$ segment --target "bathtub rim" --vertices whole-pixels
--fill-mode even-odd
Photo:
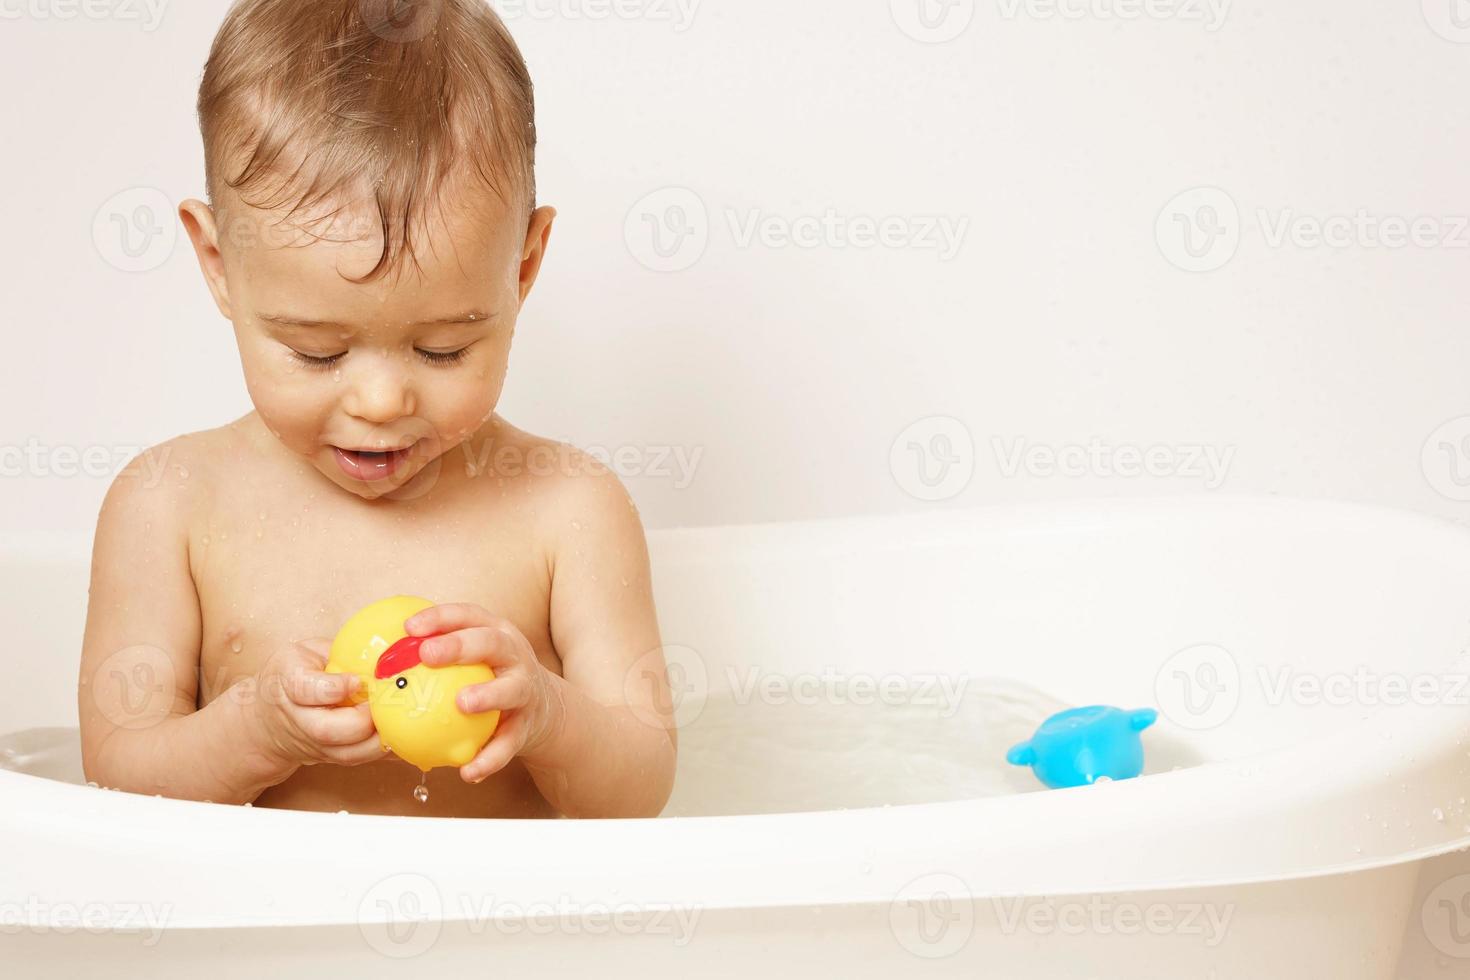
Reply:
[[[1470,556],[1470,531],[1454,523],[1421,514],[1376,505],[1266,497],[1211,497],[1132,498],[1005,505],[973,509],[944,509],[925,514],[833,518],[795,524],[779,523],[726,528],[673,529],[649,535],[666,543],[665,560],[678,560],[680,546],[691,560],[698,560],[712,534],[724,535],[725,545],[794,549],[798,533],[804,549],[812,540],[840,548],[862,547],[901,537],[906,545],[921,544],[928,533],[940,544],[957,521],[976,529],[1022,527],[1045,515],[1050,529],[1064,529],[1100,519],[1120,520],[1161,513],[1231,512],[1237,516],[1266,515],[1279,518],[1306,515],[1324,522],[1371,516],[1383,529],[1435,536],[1435,547],[1454,548]],[[1368,871],[1413,862],[1464,848],[1470,838],[1441,826],[1438,839],[1411,846],[1392,846],[1389,853],[1323,860],[1311,867],[1301,862],[1276,871],[1248,870],[1237,874],[1139,875],[1104,873],[1106,864],[1095,865],[1087,882],[1070,885],[1054,878],[1037,885],[1020,886],[1018,876],[991,884],[988,877],[959,875],[975,898],[1158,891],[1236,886]],[[799,829],[840,812],[868,836],[896,827],[938,824],[954,827],[989,814],[1001,801],[982,799],[838,811],[601,821],[578,825],[577,834],[599,839],[592,851],[627,853],[629,846],[618,841],[636,841],[654,828],[667,829],[674,820],[700,834],[736,841],[758,829],[761,836],[779,838],[782,830]],[[95,813],[105,826],[146,830],[122,841],[147,846],[150,842],[146,829],[162,823],[188,828],[197,823],[222,823],[239,817],[243,808],[107,792],[0,771],[0,795],[13,803],[0,818],[0,830],[13,835],[31,829],[44,839],[45,828],[29,827],[19,812],[45,800]],[[850,866],[877,857],[876,850],[856,845],[861,836],[845,832],[828,839],[812,834],[805,843],[827,845],[823,863],[845,883],[840,892],[783,877],[780,889],[768,885],[764,899],[736,893],[713,901],[701,896],[700,905],[715,908],[754,908],[820,904],[862,904],[890,900],[903,880],[854,877]],[[1409,741],[1425,746],[1425,760],[1419,768],[1446,771],[1449,760],[1431,757],[1466,727],[1434,712],[1379,709],[1351,726],[1363,744],[1374,744],[1373,725],[1386,724]],[[1202,780],[1214,782],[1233,768],[1247,770],[1261,760],[1278,766],[1303,762],[1305,747],[1294,747],[1115,785],[1107,790],[1131,809],[1157,800],[1164,791],[1144,789],[1151,786],[1186,789]],[[256,918],[241,908],[217,917],[200,908],[173,928],[213,928],[228,924],[255,925],[339,924],[363,921],[361,915],[344,908],[334,914],[303,918],[304,909]],[[354,821],[363,837],[411,827],[429,829],[441,822],[447,837],[458,836],[452,826],[468,822],[449,818],[405,818],[355,815]],[[269,830],[298,825],[304,830],[321,830],[338,814],[261,810],[270,814],[256,836],[267,837]],[[531,843],[545,835],[526,826],[567,827],[563,822],[475,820],[475,826],[517,827]],[[924,875],[924,866],[936,864],[932,853],[917,855],[909,852],[906,871]],[[679,895],[669,898],[642,897],[643,905],[680,904]],[[1363,794],[1383,791],[1382,779],[1357,786]],[[1344,767],[1338,787],[1353,788],[1350,767]],[[1058,794],[1090,790],[1027,794],[1037,799],[1065,799]],[[577,894],[609,895],[617,893],[587,888]],[[1030,804],[1025,809],[1062,808],[1060,804]],[[1392,780],[1413,779],[1415,774],[1398,771]],[[1294,787],[1290,771],[1278,786]],[[1281,810],[1276,797],[1265,818]],[[1418,831],[1433,836],[1435,827],[1419,825]],[[40,890],[43,876],[36,874],[32,891]],[[175,874],[189,873],[182,860]],[[859,541],[852,538],[855,528],[862,531]],[[1026,797],[1005,797],[1007,804]],[[493,864],[479,869],[494,873]],[[0,869],[0,882],[9,876]]]

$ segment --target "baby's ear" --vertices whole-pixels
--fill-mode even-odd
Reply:
[[[556,215],[555,209],[547,206],[536,208],[530,217],[523,249],[519,275],[519,288],[520,302],[523,304],[537,277],[545,254],[553,221]]]
[[[219,230],[213,210],[202,201],[191,199],[179,204],[179,217],[192,243],[204,277],[219,310],[226,319],[231,319],[230,305],[223,261],[219,246]]]

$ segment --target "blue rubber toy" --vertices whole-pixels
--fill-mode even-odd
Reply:
[[[1069,709],[1052,715],[1039,726],[1032,738],[1011,748],[1006,757],[1010,764],[1031,767],[1039,780],[1051,789],[1094,784],[1099,779],[1119,780],[1136,777],[1143,771],[1144,755],[1139,733],[1155,722],[1158,712],[1148,708],[1128,711],[1106,706],[1088,706]]]

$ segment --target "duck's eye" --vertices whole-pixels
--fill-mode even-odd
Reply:
[[[408,682],[405,677],[398,677],[395,683],[397,688],[401,689],[406,688]]]

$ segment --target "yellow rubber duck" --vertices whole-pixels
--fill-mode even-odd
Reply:
[[[420,597],[399,595],[373,603],[351,616],[332,642],[326,673],[356,673],[362,684],[350,699],[354,703],[368,702],[382,745],[423,772],[441,766],[462,766],[469,762],[491,738],[499,720],[499,711],[466,714],[457,707],[456,696],[460,688],[493,680],[494,672],[485,664],[458,664],[435,668],[421,663],[418,646],[429,637],[410,637],[404,628],[405,619],[436,604]]]

